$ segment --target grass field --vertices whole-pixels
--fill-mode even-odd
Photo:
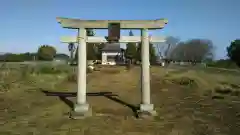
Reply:
[[[202,70],[183,68],[169,68],[151,67],[151,97],[159,116],[152,119],[136,119],[135,112],[140,101],[140,68],[136,67],[131,70],[126,71],[124,67],[112,67],[100,68],[100,71],[96,71],[88,74],[87,78],[88,94],[88,101],[91,106],[93,112],[93,116],[82,120],[69,120],[68,115],[75,100],[76,84],[76,77],[71,69],[64,69],[64,72],[48,73],[43,73],[27,67],[19,69],[1,69],[0,74],[0,133],[2,135],[82,135],[113,134],[120,135],[202,135],[240,135],[240,81],[240,77],[238,72],[217,71],[200,69]]]

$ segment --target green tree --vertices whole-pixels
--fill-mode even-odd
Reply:
[[[26,52],[27,53],[16,54],[12,54],[8,53],[6,54],[0,55],[0,61],[15,62],[17,62],[30,61],[34,60],[34,57],[36,57],[36,53],[32,53]]]
[[[239,66],[240,66],[240,39],[235,39],[237,40],[232,41],[229,47],[227,47],[227,54],[229,58]]]
[[[78,59],[78,52],[79,48],[77,44],[77,48],[75,54],[74,60],[77,61]]]
[[[5,61],[8,62],[23,62],[24,60],[24,58],[22,54],[7,54],[5,58]]]
[[[101,44],[97,44],[96,48],[97,46],[96,52],[97,50],[97,59],[100,60],[101,60],[102,56],[102,50],[105,46],[105,44],[103,43],[99,43]]]
[[[152,43],[150,43],[149,46],[149,55],[150,55],[149,59],[151,63],[155,63],[157,58],[155,49]],[[136,60],[137,59],[139,61],[141,61],[141,43],[138,43],[137,52]]]
[[[127,46],[125,52],[125,58],[129,59],[131,62],[132,64],[132,61],[136,59],[137,50],[136,45],[136,43],[127,43],[126,46]],[[134,36],[132,31],[130,31],[129,34],[129,36]]]
[[[51,61],[53,60],[55,55],[56,55],[56,49],[53,47],[49,45],[43,45],[39,47],[37,52],[38,58],[38,60]]]
[[[152,43],[148,44],[151,45],[149,47],[150,61],[151,63],[155,63],[157,59],[155,48],[153,44]]]
[[[97,46],[99,46],[95,43],[87,43],[87,51],[86,49],[87,53],[87,60],[96,60],[97,58]],[[94,30],[92,29],[88,29],[86,30],[87,36],[94,36],[95,34]],[[78,58],[78,47],[77,47],[75,55],[75,60],[79,59]]]
[[[95,48],[95,44],[92,43],[88,43],[87,46],[87,60],[96,60],[97,58],[97,53]]]
[[[87,60],[96,60],[98,57],[98,49],[99,43],[87,43]],[[95,32],[94,29],[87,29],[87,36],[95,36]]]

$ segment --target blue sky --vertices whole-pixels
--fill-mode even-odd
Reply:
[[[59,38],[65,35],[76,35],[76,30],[62,29],[55,19],[59,16],[63,17],[87,19],[150,19],[167,18],[169,22],[164,29],[150,32],[155,35],[172,36],[179,37],[182,41],[194,38],[206,38],[212,40],[216,48],[216,58],[222,58],[226,56],[225,48],[229,45],[231,41],[240,38],[240,0],[1,0],[0,7],[0,52],[14,52],[18,53],[23,52],[35,52],[40,44],[49,44],[57,47],[58,52],[67,52],[67,45],[60,43]],[[106,31],[96,31],[98,35],[106,34]],[[135,36],[139,34],[139,31],[134,31]],[[129,32],[124,30],[123,34],[127,34]]]

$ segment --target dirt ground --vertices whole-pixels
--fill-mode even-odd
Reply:
[[[201,70],[191,70],[167,69],[156,67],[151,68],[151,92],[152,102],[155,106],[158,116],[151,119],[139,119],[135,116],[135,112],[140,102],[140,69],[137,67],[127,72],[123,67],[115,67],[113,68],[102,68],[98,71],[88,74],[88,82],[87,87],[88,95],[87,99],[93,112],[93,116],[80,120],[72,120],[68,118],[71,109],[76,99],[76,77],[65,73],[59,74],[31,74],[20,80],[0,88],[8,89],[0,94],[0,135],[7,135],[93,135],[100,134],[105,135],[110,134],[123,135],[240,135],[240,108],[239,104],[240,76],[238,75],[216,72],[214,73]]]

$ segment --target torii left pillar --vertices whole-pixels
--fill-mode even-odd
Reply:
[[[141,67],[141,99],[140,110],[138,110],[138,113],[140,117],[151,116],[156,116],[157,114],[158,113],[154,110],[154,106],[152,103],[151,105],[150,87],[150,71],[149,50],[149,40],[148,29],[141,29],[141,46],[142,44],[141,51],[141,60],[142,58]]]
[[[78,69],[78,79],[77,77],[78,84],[77,99],[73,110],[71,114],[71,118],[76,119],[83,118],[87,116],[91,116],[92,114],[89,104],[87,103],[86,96],[86,68],[87,64],[86,53],[86,38],[87,40],[86,29],[84,28],[79,28],[78,31]]]

